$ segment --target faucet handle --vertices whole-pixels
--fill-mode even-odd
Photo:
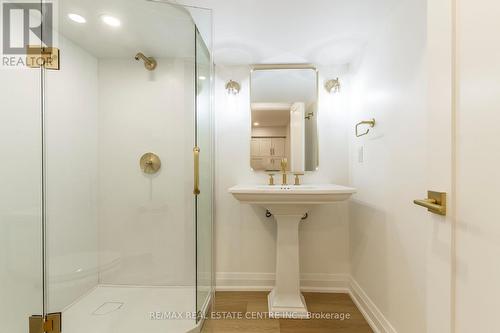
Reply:
[[[301,185],[300,182],[300,176],[304,175],[304,173],[294,173],[295,177],[294,185]]]
[[[270,186],[274,185],[274,173],[270,173],[268,174],[269,176],[269,180],[268,185],[272,185]]]

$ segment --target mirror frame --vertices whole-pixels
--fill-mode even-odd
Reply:
[[[320,80],[318,68],[314,65],[309,63],[299,64],[291,64],[284,63],[282,64],[255,64],[250,66],[249,81],[249,96],[250,118],[251,120],[252,107],[251,109],[252,101],[252,73],[256,71],[268,70],[278,70],[301,69],[307,69],[314,70],[316,74],[316,99],[317,103],[316,116],[320,115],[319,114],[319,80]],[[316,138],[317,144],[317,165],[314,170],[304,171],[305,174],[315,172],[319,170],[320,161],[319,148],[319,134],[318,117],[316,122],[317,130]],[[253,122],[249,121],[249,130],[250,136],[249,143],[249,147],[251,150],[252,135],[251,137],[252,129],[252,123]],[[268,173],[263,170],[254,170],[251,166],[251,155],[249,161],[250,168],[253,172],[262,173]]]

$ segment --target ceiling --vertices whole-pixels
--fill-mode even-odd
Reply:
[[[179,6],[143,0],[64,0],[59,2],[59,32],[98,58],[132,58],[138,52],[142,52],[149,56],[160,57],[193,58],[195,53],[194,34],[194,26],[192,15],[185,9]],[[99,17],[104,14],[111,15],[121,20],[121,27],[111,27],[104,24]],[[68,13],[74,13],[84,16],[88,22],[82,24],[75,23],[68,18]]]
[[[241,64],[274,63],[312,63],[320,65],[341,65],[351,62],[362,50],[365,44],[399,0],[177,0],[176,3],[213,9],[214,27],[214,61],[218,64],[236,65]]]

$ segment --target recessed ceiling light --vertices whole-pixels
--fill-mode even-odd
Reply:
[[[199,76],[199,79],[202,80],[206,80],[206,77],[204,76]]]
[[[261,124],[258,122],[254,122],[253,124],[254,126],[258,126]]]
[[[121,25],[121,21],[117,18],[109,15],[102,15],[101,18],[102,21],[106,24],[113,27],[117,27]]]
[[[74,13],[69,13],[68,16],[71,20],[77,23],[86,23],[86,19],[82,16]]]

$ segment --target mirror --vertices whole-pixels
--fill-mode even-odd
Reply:
[[[256,171],[265,171],[272,172],[281,170],[281,163],[282,159],[287,159],[287,171],[295,173],[302,173],[316,170],[318,166],[318,137],[317,133],[318,99],[318,73],[315,67],[299,65],[262,65],[253,68],[251,74],[251,168]]]

